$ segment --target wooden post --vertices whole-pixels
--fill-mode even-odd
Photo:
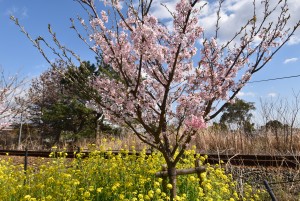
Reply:
[[[185,169],[179,169],[176,171],[177,175],[180,175],[193,174],[198,172],[201,173],[206,171],[206,168],[204,166],[200,166],[200,167]],[[162,172],[158,172],[154,175],[157,177],[162,177],[160,178],[167,176],[168,176],[168,172],[166,171],[160,171]]]
[[[201,186],[203,181],[202,182],[201,173],[200,171],[197,171],[197,175],[199,179],[199,186]],[[201,160],[197,159],[195,161],[195,168],[201,167],[200,166],[200,161]]]

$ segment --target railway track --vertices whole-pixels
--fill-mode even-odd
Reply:
[[[232,165],[241,166],[251,166],[272,167],[298,168],[300,168],[300,155],[296,156],[288,155],[247,155],[237,154],[233,155],[227,154],[209,154],[201,153],[201,155],[207,155],[206,162],[213,164],[217,164],[221,162],[228,163]],[[27,155],[29,157],[41,157],[48,158],[51,152],[49,151],[31,151],[9,150],[0,150],[0,155],[19,156],[23,156]],[[65,156],[68,158],[76,158],[76,152],[63,152],[68,154]],[[89,152],[81,152],[83,155],[83,157],[88,157]],[[130,152],[127,154],[132,155],[134,154],[139,156],[139,152]],[[112,151],[113,154],[120,154],[120,151]],[[147,155],[151,154],[151,152],[146,152]],[[54,155],[59,155],[58,153]]]

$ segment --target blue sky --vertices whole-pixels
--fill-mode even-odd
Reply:
[[[18,17],[20,22],[33,37],[42,36],[47,39],[49,35],[47,31],[47,24],[52,24],[53,30],[57,33],[57,37],[66,45],[77,52],[83,60],[94,60],[95,56],[88,49],[77,37],[74,31],[69,28],[71,24],[69,19],[74,18],[78,15],[83,15],[83,10],[79,5],[72,0],[0,0],[0,60],[0,65],[5,72],[11,74],[18,72],[22,76],[30,78],[37,76],[48,68],[49,66],[37,49],[33,47],[29,40],[20,32],[18,27],[9,19],[10,14]],[[284,47],[280,51],[266,67],[256,74],[252,79],[253,81],[286,76],[300,75],[300,36],[298,32],[292,43]],[[248,84],[242,91],[239,96],[249,101],[258,101],[259,98],[276,97],[276,96],[287,97],[291,96],[293,90],[297,92],[300,91],[300,77],[296,78],[273,81]],[[227,23],[235,23],[234,26],[239,26],[236,21],[244,10],[246,5],[241,3],[249,0],[226,0],[227,4],[225,6],[229,14],[223,17],[225,26],[223,28],[224,37],[233,28]],[[291,15],[293,19],[300,18],[298,0],[290,0],[291,4]],[[154,5],[158,8],[154,12],[158,18],[164,19],[168,17],[159,5]],[[203,20],[206,24],[210,19],[211,15],[207,13]],[[173,1],[164,0],[165,3],[173,6]],[[211,29],[207,25],[206,29]]]
[[[75,32],[69,28],[71,24],[70,18],[76,18],[77,15],[82,15],[82,8],[76,3],[71,0],[31,0],[27,1],[19,0],[0,0],[0,23],[1,27],[0,48],[0,64],[6,73],[12,74],[18,71],[20,75],[31,77],[38,75],[49,67],[48,63],[46,61],[26,37],[26,36],[19,31],[19,28],[8,18],[11,14],[18,18],[20,22],[33,37],[42,36],[46,39],[49,38],[48,29],[47,27],[49,23],[53,26],[53,30],[57,33],[57,37],[62,41],[62,43],[74,50],[84,59],[91,60],[95,57],[77,37]]]

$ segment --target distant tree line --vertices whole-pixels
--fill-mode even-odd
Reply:
[[[225,131],[234,131],[238,130],[243,132],[248,135],[253,134],[253,133],[256,129],[255,130],[255,125],[253,122],[253,114],[252,112],[257,109],[256,108],[253,102],[248,102],[244,100],[240,99],[237,98],[234,103],[230,104],[225,107],[223,112],[220,117],[219,122],[214,122],[212,128],[217,129]],[[290,127],[287,123],[285,124],[284,124],[280,121],[276,119],[270,119],[262,126],[260,126],[260,129],[264,129],[267,132],[271,132],[275,134],[278,139],[279,132],[286,130]]]

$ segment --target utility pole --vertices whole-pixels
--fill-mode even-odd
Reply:
[[[18,148],[20,151],[21,147],[20,148],[21,145],[21,139],[22,133],[23,121],[22,117],[23,119],[23,111],[21,114],[20,123],[20,127],[18,139]]]

